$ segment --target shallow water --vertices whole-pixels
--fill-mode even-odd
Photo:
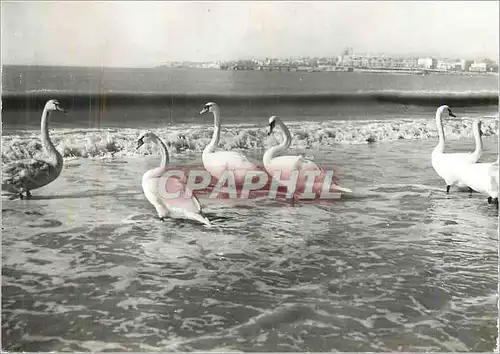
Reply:
[[[141,174],[158,163],[159,156],[67,160],[61,177],[52,184],[34,192],[31,200],[3,200],[2,349],[12,351],[141,351],[145,350],[321,351],[492,351],[496,342],[498,259],[498,211],[482,195],[454,192],[446,196],[444,184],[430,167],[430,153],[436,141],[421,140],[362,145],[334,145],[313,153],[317,163],[337,165],[341,184],[354,190],[354,194],[330,204],[293,206],[261,199],[233,203],[201,198],[202,205],[217,227],[210,229],[192,223],[168,220],[162,224],[141,192]],[[493,161],[497,152],[497,137],[486,138],[482,161]],[[200,163],[200,153],[173,157],[175,162]],[[471,141],[450,142],[453,149],[471,149]],[[246,150],[249,156],[260,160],[262,151]]]

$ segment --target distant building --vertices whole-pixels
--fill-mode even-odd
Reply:
[[[476,72],[486,72],[487,70],[487,63],[482,62],[476,63],[478,62],[473,62],[475,63],[472,63],[469,69],[469,71]]]
[[[461,70],[463,64],[459,61],[438,60],[435,68],[441,71],[457,71]]]
[[[470,66],[469,71],[476,72],[497,72],[498,70],[498,65],[490,60],[484,60],[481,62],[473,62]]]
[[[461,70],[464,71],[469,71],[469,69],[471,65],[474,62],[471,60],[462,59],[461,62]]]
[[[338,63],[338,65],[343,66],[353,66],[353,60],[352,56],[348,55],[343,55],[339,58]]]
[[[419,58],[417,61],[418,66],[419,68],[428,69],[432,69],[436,68],[437,62],[437,60],[433,58],[427,57],[429,58]]]
[[[409,58],[405,58],[401,59],[401,63],[403,68],[409,69],[413,69],[418,67],[418,58],[412,57],[407,57]]]

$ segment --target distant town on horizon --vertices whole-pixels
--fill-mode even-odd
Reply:
[[[395,72],[421,74],[433,73],[480,74],[498,74],[499,58],[491,59],[485,56],[475,56],[474,60],[470,56],[466,58],[425,55],[403,55],[355,53],[352,48],[347,48],[338,56],[308,56],[300,57],[296,56],[280,58],[272,57],[228,60],[224,61],[198,61],[188,60],[167,61],[154,65],[117,66],[113,65],[82,65],[39,63],[8,63],[2,62],[2,66],[59,67],[98,67],[119,68],[123,67],[134,68],[186,68],[232,70],[273,71],[342,72],[356,71],[367,72]]]
[[[356,54],[352,48],[346,48],[340,55],[331,57],[307,57],[273,58],[238,60],[210,62],[176,61],[163,63],[159,67],[196,68],[230,70],[288,71],[371,71],[384,71],[417,72],[425,74],[427,72],[465,72],[488,73],[498,73],[498,60],[487,58],[473,60],[461,58],[444,58],[436,56],[420,56],[386,55]]]

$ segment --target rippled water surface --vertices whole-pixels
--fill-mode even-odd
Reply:
[[[143,195],[140,182],[142,173],[158,164],[159,156],[119,158],[98,160],[82,159],[68,160],[58,181],[33,193],[32,200],[3,200],[2,338],[4,351],[158,351],[162,350],[311,351],[492,351],[496,342],[498,250],[498,212],[482,195],[455,192],[445,195],[445,185],[430,167],[430,153],[436,141],[399,141],[388,143],[330,147],[314,154],[316,162],[338,166],[341,184],[354,190],[354,194],[331,204],[294,206],[262,199],[232,203],[202,198],[201,202],[216,226],[212,230],[189,222],[169,221],[161,223]],[[493,137],[486,141],[483,161],[494,161],[497,141]],[[176,162],[200,163],[199,153],[175,158]],[[453,147],[471,150],[471,141],[454,141]],[[259,160],[263,152],[247,150],[248,155]]]

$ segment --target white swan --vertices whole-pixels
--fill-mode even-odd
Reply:
[[[18,195],[21,200],[24,192],[28,198],[32,195],[29,191],[40,188],[56,180],[61,173],[63,166],[63,157],[57,150],[50,139],[49,134],[48,120],[51,112],[56,111],[66,112],[60,105],[57,100],[53,99],[46,102],[41,118],[41,130],[42,144],[48,156],[48,160],[44,160],[34,159],[17,161],[4,166],[2,176],[2,190]]]
[[[312,161],[306,159],[301,155],[296,155],[276,156],[283,153],[289,148],[291,141],[291,134],[286,126],[279,117],[275,116],[269,117],[269,129],[268,136],[272,133],[277,123],[280,126],[283,133],[284,139],[281,144],[270,148],[263,154],[263,163],[266,170],[271,176],[279,170],[281,174],[281,178],[285,179],[289,178],[289,174],[293,171],[297,170],[299,174],[298,176],[297,189],[304,187],[304,183],[305,179],[304,175],[305,171],[313,171],[311,170],[321,171],[321,169]],[[330,183],[330,187],[338,191],[350,193],[353,190]]]
[[[167,216],[176,219],[189,219],[197,221],[208,226],[212,225],[204,215],[201,206],[198,200],[186,185],[184,181],[175,176],[170,176],[166,181],[162,179],[167,171],[167,166],[169,162],[169,156],[167,148],[161,139],[152,132],[146,132],[138,138],[136,150],[138,149],[148,140],[153,142],[159,145],[162,158],[159,167],[146,171],[142,178],[142,187],[145,195],[148,200],[156,209],[159,218],[163,221]],[[167,198],[166,192],[173,193],[179,190],[180,194],[177,198]],[[189,192],[189,198],[184,194]],[[166,190],[160,190],[160,188],[166,188]]]
[[[216,103],[208,101],[200,112],[200,115],[210,111],[213,115],[214,119],[214,130],[212,138],[210,142],[203,151],[202,156],[202,161],[205,168],[211,175],[217,179],[219,179],[225,170],[232,171],[234,175],[236,184],[241,185],[244,181],[247,171],[254,171],[258,170],[256,164],[252,163],[249,159],[239,152],[231,151],[215,151],[220,139],[220,129],[221,125],[220,120],[220,108]]]
[[[461,182],[473,190],[480,193],[488,195],[488,204],[494,203],[498,208],[499,182],[499,165],[498,160],[492,163],[480,163],[472,164],[461,170],[460,177]]]
[[[458,166],[458,174],[460,183],[467,186],[471,192],[474,191],[488,195],[488,204],[494,203],[498,208],[499,180],[499,160],[498,156],[496,161],[491,163],[477,163]],[[481,121],[475,121],[474,125],[480,132]]]
[[[457,166],[464,164],[472,164],[477,162],[481,156],[482,152],[482,146],[481,133],[477,125],[473,125],[473,132],[476,144],[476,148],[474,152],[468,153],[445,153],[445,136],[443,126],[443,118],[456,117],[447,105],[443,105],[438,108],[436,112],[436,123],[438,131],[439,141],[437,145],[434,149],[431,155],[431,163],[434,170],[446,183],[446,192],[449,193],[451,186],[455,185],[461,188],[466,186],[460,183]]]

